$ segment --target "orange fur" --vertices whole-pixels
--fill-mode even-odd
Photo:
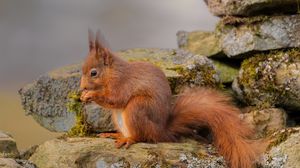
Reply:
[[[90,52],[83,66],[82,72],[81,87],[83,91],[81,99],[84,101],[94,101],[98,104],[106,108],[122,111],[121,118],[129,132],[129,137],[124,136],[117,139],[117,147],[124,145],[128,148],[132,143],[139,142],[177,142],[182,136],[189,137],[193,137],[194,129],[202,127],[208,127],[212,132],[215,145],[228,162],[232,168],[252,168],[263,147],[256,141],[252,141],[248,139],[252,134],[252,130],[245,125],[239,118],[239,109],[232,105],[229,97],[215,90],[207,88],[203,88],[187,89],[179,95],[174,105],[171,104],[171,90],[167,80],[164,74],[160,69],[149,63],[143,62],[135,62],[129,63],[119,58],[106,48],[101,47],[100,43],[97,39],[95,47],[90,43]],[[114,122],[118,130],[122,133],[122,129],[118,123],[118,118],[114,117]],[[91,77],[90,70],[95,68],[99,74],[95,77]]]

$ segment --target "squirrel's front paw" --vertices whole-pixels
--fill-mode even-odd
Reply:
[[[95,92],[93,91],[83,91],[81,95],[80,100],[83,102],[89,102],[93,101],[93,100],[95,96]]]
[[[131,138],[119,138],[115,140],[115,144],[116,148],[122,148],[120,147],[125,146],[126,149],[128,149],[132,144],[137,143]]]

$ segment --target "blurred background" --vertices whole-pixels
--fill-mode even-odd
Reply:
[[[155,47],[162,48],[177,48],[176,33],[179,30],[184,30],[191,31],[200,29],[209,31],[213,30],[218,19],[210,14],[203,0],[84,0],[28,0],[24,1],[16,0],[0,0],[0,130],[8,132],[16,139],[19,149],[24,149],[28,147],[59,135],[58,133],[52,133],[41,127],[29,116],[25,116],[17,93],[18,89],[28,83],[32,83],[36,78],[45,73],[58,67],[79,62],[83,60],[87,53],[88,48],[87,39],[87,31],[88,27],[95,29],[100,28],[105,37],[113,50],[117,50],[131,48],[151,48]]]

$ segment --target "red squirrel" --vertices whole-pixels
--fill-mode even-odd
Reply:
[[[98,136],[103,137],[110,137],[116,139],[115,144],[117,148],[124,146],[127,148],[131,145],[138,142],[149,142],[153,143],[162,142],[178,142],[181,137],[192,137],[195,133],[195,129],[201,127],[207,127],[211,130],[213,138],[213,143],[217,148],[220,154],[223,155],[231,168],[252,168],[260,153],[261,153],[262,145],[256,141],[247,139],[253,135],[253,131],[244,123],[240,120],[239,116],[240,110],[231,103],[231,98],[214,89],[201,87],[199,88],[188,88],[178,95],[175,102],[172,105],[172,93],[167,79],[164,73],[157,67],[147,62],[128,62],[120,58],[101,43],[99,30],[94,41],[94,33],[89,30],[89,53],[82,67],[82,75],[80,87],[82,91],[81,99],[84,103],[93,101],[101,106],[112,110],[114,124],[118,132],[116,133],[103,133]]]

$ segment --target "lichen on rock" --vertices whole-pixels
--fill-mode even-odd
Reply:
[[[300,149],[299,138],[300,138],[299,127],[295,128],[292,128],[283,130],[273,134],[271,137],[273,138],[273,143],[272,141],[269,147],[269,151],[263,156],[262,164],[258,167],[265,168],[295,168],[299,167],[300,163],[300,157],[299,153]]]
[[[285,50],[279,50],[271,51],[267,53],[263,53],[255,54],[254,56],[243,61],[241,69],[238,76],[235,80],[233,84],[233,89],[237,95],[240,100],[243,101],[249,105],[253,105],[262,108],[275,107],[275,105],[283,107],[294,108],[296,109],[300,107],[300,77],[299,73],[300,71],[299,67],[300,59],[300,49],[287,49]],[[294,74],[292,75],[284,75],[282,74]]]

